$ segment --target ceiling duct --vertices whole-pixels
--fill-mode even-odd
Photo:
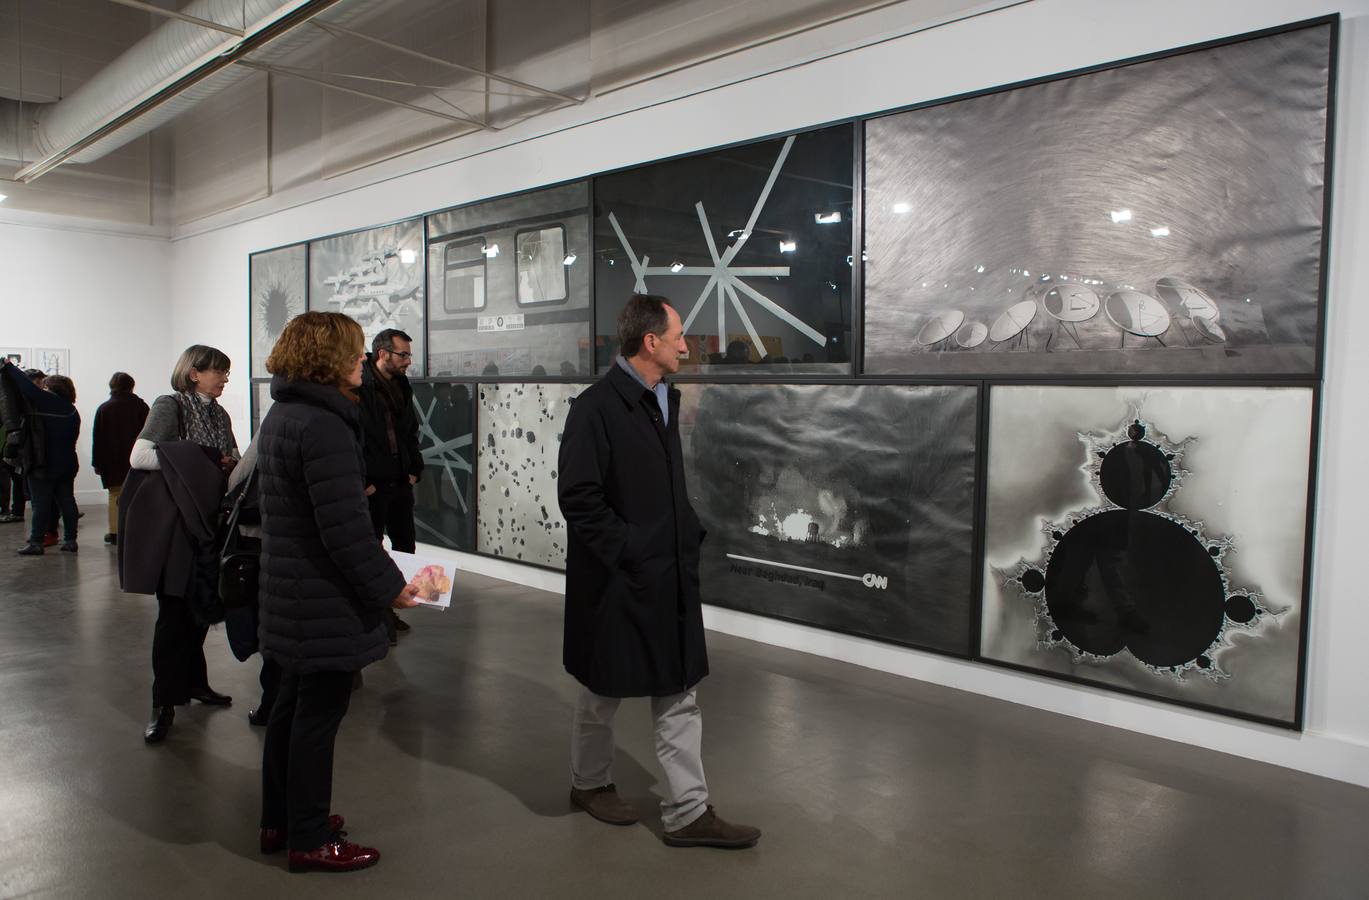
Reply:
[[[38,108],[24,158],[37,160],[17,173],[15,179],[29,182],[65,162],[89,163],[147,133],[254,72],[232,63],[249,56],[258,63],[284,57],[320,35],[290,30],[340,1],[336,0],[196,0],[180,10],[180,14],[235,27],[241,22],[241,37],[178,19],[167,21],[62,100]],[[334,24],[349,24],[384,0],[351,1]]]

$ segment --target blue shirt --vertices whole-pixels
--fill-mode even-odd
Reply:
[[[623,357],[619,356],[616,361],[618,365],[645,389],[655,394],[662,416],[662,426],[668,425],[668,387],[662,378],[653,388],[647,384],[638,371]]]

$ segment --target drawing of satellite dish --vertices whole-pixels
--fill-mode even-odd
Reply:
[[[1157,338],[1168,330],[1171,321],[1169,313],[1164,304],[1157,298],[1139,291],[1123,289],[1109,295],[1103,307],[1108,318],[1123,331],[1139,336]]]
[[[1073,323],[1086,321],[1096,315],[1101,305],[1097,294],[1089,288],[1079,284],[1062,284],[1048,290],[1042,299],[1042,304],[1049,315],[1062,322]]]
[[[1191,319],[1208,319],[1215,323],[1220,317],[1220,311],[1214,300],[1200,289],[1180,279],[1172,277],[1164,277],[1157,280],[1155,287],[1158,296],[1176,308],[1184,310]]]
[[[956,333],[965,319],[964,313],[959,310],[949,310],[938,314],[925,323],[917,337],[918,344],[925,346],[930,346],[940,343]]]
[[[988,335],[989,340],[995,343],[999,343],[1020,337],[1034,318],[1037,310],[1037,303],[1033,300],[1025,300],[1015,304],[1007,309],[994,323],[989,330]]]
[[[1224,331],[1217,322],[1216,317],[1196,316],[1190,320],[1197,332],[1205,339],[1213,343],[1223,343],[1227,340]]]
[[[955,336],[956,343],[962,348],[969,349],[980,346],[988,335],[988,328],[983,323],[976,321],[966,323],[959,328]]]

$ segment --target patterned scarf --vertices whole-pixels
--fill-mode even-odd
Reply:
[[[180,407],[182,436],[202,446],[218,449],[223,456],[235,456],[236,444],[226,414],[220,405],[212,398],[205,402],[193,392],[177,392],[176,397]]]

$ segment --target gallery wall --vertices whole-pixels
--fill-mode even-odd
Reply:
[[[246,254],[255,250],[468,201],[696,149],[879,110],[1269,26],[1315,13],[1304,4],[1219,5],[1201,10],[1148,8],[1144,14],[1118,10],[1105,25],[1092,23],[1096,5],[1039,2],[831,59],[535,141],[520,147],[432,170],[177,244],[175,280],[182,293],[211,291],[213,300],[179,312],[172,322],[177,344],[190,342],[206,329],[225,337],[217,341],[236,358],[246,358]],[[1354,314],[1335,301],[1365,275],[1335,252],[1365,213],[1345,196],[1364,182],[1353,149],[1363,139],[1364,120],[1346,109],[1346,100],[1364,81],[1365,63],[1360,53],[1365,11],[1361,4],[1358,13],[1343,11],[1341,95],[1330,293],[1330,313],[1319,513],[1322,534],[1315,569],[1305,736],[1295,737],[1255,726],[947,660],[844,636],[727,611],[709,612],[713,627],[1013,700],[1348,779],[1363,779],[1351,763],[1364,760],[1369,734],[1363,703],[1364,666],[1353,647],[1324,625],[1332,617],[1343,628],[1365,623],[1347,593],[1338,598],[1334,578],[1349,575],[1328,560],[1327,517],[1340,515],[1354,528],[1351,512],[1335,502],[1354,486],[1351,462],[1333,450],[1358,423],[1341,418],[1343,378],[1363,364],[1335,328],[1341,316]],[[1034,39],[1050,43],[1049,67],[1026,49]],[[1328,495],[1327,480],[1338,475],[1337,488]],[[235,333],[241,342],[231,350],[227,338]],[[1138,21],[1117,23],[1130,14]]]
[[[170,276],[173,247],[163,240],[48,227],[0,223],[0,345],[69,349],[71,370],[83,426],[77,448],[80,468],[76,485],[78,502],[102,503],[106,495],[89,463],[91,431],[97,406],[108,398],[108,379],[120,369],[134,376],[138,394],[148,400],[170,390],[168,380],[175,353],[169,350],[171,330]]]

